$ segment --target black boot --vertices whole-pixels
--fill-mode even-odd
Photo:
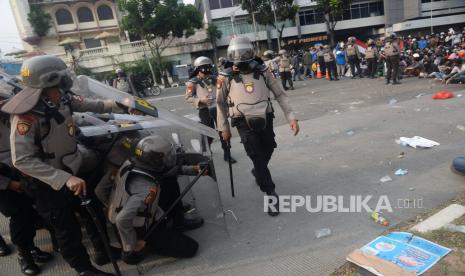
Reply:
[[[101,249],[97,251],[96,249],[95,255],[92,259],[94,263],[100,266],[110,263],[111,261],[104,248]],[[112,254],[112,255],[115,260],[120,259],[121,255],[121,250],[118,248],[111,246],[110,247]]]
[[[254,167],[251,171],[251,172],[255,179],[255,183],[259,186],[259,182],[258,184],[256,173]]]
[[[101,271],[93,267],[89,269],[81,272],[78,274],[81,276],[115,276],[114,274]]]
[[[0,256],[6,256],[10,254],[11,254],[11,250],[2,237],[0,235]]]
[[[199,228],[204,224],[204,222],[203,218],[197,217],[195,218],[185,218],[181,221],[175,222],[172,229],[182,232]]]
[[[143,250],[139,252],[134,251],[130,251],[128,252],[124,251],[122,254],[122,260],[127,264],[132,265],[136,265],[142,261],[144,257]]]
[[[276,198],[276,202],[272,205],[268,207],[268,214],[271,216],[275,216],[279,215],[279,197],[274,190],[270,192],[266,192],[267,196],[271,197],[275,197]],[[271,200],[273,199],[269,199],[270,204],[272,202]],[[272,208],[273,207],[275,208]]]
[[[46,252],[43,251],[36,247],[34,247],[30,252],[32,256],[34,261],[38,263],[45,263],[51,260],[53,257],[50,253]]]
[[[29,276],[37,275],[41,272],[39,267],[38,267],[34,261],[33,257],[30,253],[26,252],[20,253],[19,251],[18,256],[18,260],[22,273]]]
[[[228,155],[225,151],[224,156],[224,161],[229,162],[229,159],[230,158],[232,164],[237,163],[237,162],[232,156],[230,157],[228,158]]]
[[[390,80],[388,79],[386,79],[386,85],[389,85],[390,84]]]

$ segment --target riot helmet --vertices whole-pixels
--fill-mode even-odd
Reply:
[[[212,61],[210,58],[203,56],[196,58],[193,64],[194,68],[194,72],[199,73],[197,72],[201,72],[208,75],[212,73]]]
[[[228,48],[227,53],[228,60],[238,67],[241,64],[247,63],[251,62],[254,58],[254,48],[250,40],[246,37],[236,37],[231,40]]]
[[[159,173],[165,172],[167,171],[176,165],[176,150],[173,144],[166,139],[159,135],[151,135],[141,139],[137,144],[134,150],[134,160],[137,166],[147,170]]]

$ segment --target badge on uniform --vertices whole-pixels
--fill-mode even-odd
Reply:
[[[225,76],[221,75],[219,75],[217,79],[217,89],[221,89],[225,79]]]
[[[75,128],[73,123],[68,123],[67,126],[68,130],[68,134],[73,137],[74,137],[75,133]]]
[[[26,121],[19,121],[17,124],[17,129],[18,133],[22,136],[26,135],[30,130],[32,124]]]
[[[253,93],[254,91],[254,83],[252,82],[250,83],[244,83],[245,89],[247,93]]]

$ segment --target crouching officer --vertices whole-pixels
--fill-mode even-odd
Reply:
[[[324,58],[327,71],[329,75],[329,79],[330,81],[335,80],[339,80],[337,75],[336,68],[335,57],[333,52],[332,51],[330,46],[329,45],[325,45],[323,49],[324,49]]]
[[[149,253],[178,258],[185,257],[192,257],[197,252],[198,243],[180,231],[167,229],[166,221],[180,219],[186,228],[182,230],[199,228],[203,223],[203,219],[184,219],[182,204],[179,202],[172,213],[168,215],[169,219],[161,223],[155,231],[146,240],[142,240],[135,227],[145,230],[144,226],[152,225],[154,221],[159,219],[180,194],[179,185],[176,179],[178,175],[197,175],[201,166],[178,166],[176,149],[169,141],[158,135],[151,135],[142,138],[130,139],[124,139],[123,144],[128,146],[133,156],[124,162],[115,177],[115,185],[111,193],[109,208],[109,218],[111,222],[116,224],[124,250],[122,260],[129,264],[138,264],[143,258],[145,253]]]
[[[12,161],[14,166],[22,173],[32,179],[24,189],[35,200],[39,213],[54,229],[62,257],[82,276],[110,275],[93,267],[85,248],[81,242],[82,236],[79,225],[73,212],[72,208],[77,208],[83,218],[87,214],[86,227],[88,231],[93,229],[93,233],[88,233],[99,257],[109,257],[104,253],[102,241],[98,239],[97,232],[94,225],[90,222],[89,215],[76,203],[78,195],[90,194],[91,190],[84,180],[77,176],[90,171],[96,167],[97,158],[94,153],[78,145],[75,139],[75,126],[72,116],[72,111],[110,112],[114,110],[120,111],[113,101],[88,100],[73,94],[70,90],[72,83],[66,64],[59,58],[52,56],[37,56],[24,62],[21,71],[23,83],[26,87],[3,106],[2,111],[11,114],[11,133],[10,138]]]
[[[193,76],[186,84],[186,97],[187,102],[192,104],[199,112],[199,116],[201,123],[212,128],[215,128],[217,116],[216,97],[216,77],[212,75],[212,62],[210,58],[202,56],[194,60],[194,67]],[[230,161],[227,159],[231,158],[231,163],[237,163],[234,158],[230,157],[226,150],[227,146],[220,134],[220,139],[224,154],[224,161]],[[209,146],[213,139],[208,137]]]
[[[401,84],[398,80],[400,57],[400,48],[397,41],[397,37],[395,33],[392,33],[385,41],[384,51],[385,55],[387,69],[386,78],[386,85],[390,84],[391,79],[393,84]]]
[[[367,43],[368,46],[365,52],[365,57],[367,62],[368,76],[373,79],[375,76],[378,69],[377,66],[377,62],[379,58],[379,53],[374,41],[370,38]]]
[[[217,81],[218,129],[222,134],[224,140],[228,141],[232,138],[228,117],[231,117],[232,126],[237,128],[246,152],[252,161],[254,166],[252,171],[261,190],[270,196],[278,198],[268,166],[274,149],[277,145],[274,138],[273,123],[274,114],[270,99],[270,89],[286,116],[294,135],[299,133],[299,126],[292,109],[288,102],[287,96],[278,80],[274,78],[267,68],[254,60],[254,49],[249,39],[244,37],[237,37],[232,39],[228,48],[227,56],[230,61],[234,63],[233,67],[221,73]],[[274,208],[268,210],[269,215],[274,216],[279,214],[277,199]]]
[[[45,263],[52,259],[52,255],[42,251],[34,245],[34,239],[36,231],[35,223],[38,219],[38,215],[36,211],[33,207],[33,203],[31,199],[27,197],[22,189],[18,173],[9,165],[10,161],[9,118],[6,114],[0,112],[0,212],[5,216],[9,218],[9,226],[12,243],[18,248],[18,259],[21,270],[25,275],[36,275],[40,273],[40,269],[36,263]]]

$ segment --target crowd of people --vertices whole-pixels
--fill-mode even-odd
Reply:
[[[347,77],[366,77],[373,78],[386,76],[387,84],[391,83],[395,84],[400,83],[400,79],[409,77],[432,78],[445,84],[456,83],[465,83],[465,28],[460,32],[456,32],[452,28],[446,33],[433,34],[422,36],[416,36],[398,37],[394,34],[376,39],[369,39],[365,42],[358,40],[354,37],[349,37],[346,42],[338,42],[333,49],[328,45],[317,45],[306,49],[286,51],[282,50],[276,55],[270,50],[264,51],[262,58],[275,76],[280,76],[283,82],[283,87],[287,89],[286,81],[290,81],[290,88],[293,89],[292,81],[322,77],[331,80],[337,80]]]

